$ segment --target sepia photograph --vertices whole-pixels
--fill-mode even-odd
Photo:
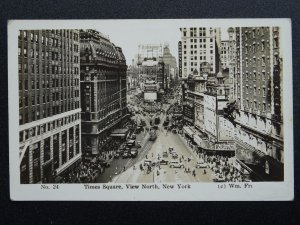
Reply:
[[[239,189],[252,189],[255,184],[293,185],[293,162],[292,87],[290,23],[283,19],[259,20],[253,19],[249,22],[241,20],[198,20],[105,20],[84,21],[73,26],[70,20],[65,24],[53,21],[42,23],[38,21],[14,21],[7,25],[15,43],[7,48],[14,52],[9,58],[9,68],[16,68],[10,78],[9,93],[16,100],[10,102],[10,112],[16,114],[10,124],[10,164],[14,174],[12,186],[24,187],[36,184],[40,189],[66,187],[70,184],[79,185],[85,190],[94,189],[131,189],[135,187],[142,189],[169,189],[175,185],[179,189],[191,189],[197,193],[197,188],[190,188],[193,184],[207,188],[213,184],[216,188]],[[293,192],[289,185],[287,189],[290,197]]]

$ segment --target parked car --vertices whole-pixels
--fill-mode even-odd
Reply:
[[[120,153],[116,152],[114,156],[114,158],[118,159],[120,157]]]
[[[162,159],[159,161],[160,165],[168,165],[169,161],[164,159]]]
[[[128,140],[126,144],[127,147],[131,147],[135,145],[135,140]]]
[[[139,141],[136,142],[136,147],[140,148],[141,146],[141,142]]]
[[[183,168],[184,167],[183,163],[181,163],[177,161],[171,161],[169,164],[170,168]]]
[[[132,148],[130,152],[131,157],[134,158],[138,155],[138,151],[137,148]]]
[[[208,164],[203,162],[197,162],[195,167],[198,168],[207,168],[208,166]]]

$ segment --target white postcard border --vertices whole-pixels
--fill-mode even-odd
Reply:
[[[97,201],[101,200],[108,201],[118,201],[122,200],[134,201],[138,200],[155,201],[222,201],[231,200],[235,201],[248,200],[252,201],[269,200],[293,200],[294,194],[293,125],[293,105],[292,46],[291,19],[174,19],[152,20],[148,19],[146,20],[14,20],[8,21],[8,89],[9,111],[9,156],[10,178],[10,194],[12,200],[64,200],[68,201],[81,200]],[[123,190],[107,190],[103,189],[103,184],[91,184],[100,186],[101,189],[85,189],[84,184],[58,184],[58,189],[54,189],[53,185],[48,185],[50,189],[45,189],[41,188],[41,184],[20,184],[19,165],[19,150],[18,97],[18,29],[86,29],[91,28],[100,23],[111,23],[112,26],[120,26],[130,23],[133,25],[137,23],[164,23],[168,26],[177,25],[193,27],[193,26],[212,27],[233,26],[231,27],[256,26],[277,26],[281,27],[282,31],[283,70],[284,134],[284,182],[251,182],[252,188],[229,188],[221,189],[218,185],[224,184],[228,185],[228,183],[190,183],[191,189],[142,189],[134,190],[126,189],[126,184],[122,184]],[[236,183],[242,186],[246,183]],[[162,188],[162,183],[157,185]]]

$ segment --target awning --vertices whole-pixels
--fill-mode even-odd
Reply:
[[[184,126],[183,129],[183,131],[191,137],[193,137],[194,133],[194,132],[190,127]]]
[[[200,146],[202,146],[202,142],[203,140],[198,136],[200,135],[194,135],[193,137],[196,144]]]
[[[110,136],[113,137],[125,137],[127,134],[129,130],[130,129],[115,129],[111,134]]]

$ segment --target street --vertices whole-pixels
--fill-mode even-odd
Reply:
[[[114,178],[112,182],[121,183],[146,183],[177,182],[175,183],[184,182],[211,182],[211,171],[206,169],[207,174],[203,174],[203,169],[196,169],[196,176],[194,177],[191,172],[189,173],[185,173],[183,168],[170,168],[169,165],[160,165],[161,169],[157,167],[154,168],[151,173],[147,174],[146,172],[139,169],[139,165],[147,158],[143,157],[138,160],[135,165],[135,170],[133,166],[129,168],[124,172]],[[166,133],[167,132],[163,129],[159,130],[158,137],[149,150],[147,154],[149,159],[153,161],[157,161],[157,157],[158,155],[162,156],[163,151],[168,151],[169,146],[172,146],[176,151],[180,158],[182,155],[184,158],[183,163],[186,168],[193,170],[197,161],[197,158],[185,144],[183,138],[176,134],[170,132]],[[173,160],[170,155],[165,160],[174,161],[179,161],[179,159]],[[192,159],[189,163],[187,159],[189,157]],[[159,171],[159,175],[158,175],[157,171]]]

